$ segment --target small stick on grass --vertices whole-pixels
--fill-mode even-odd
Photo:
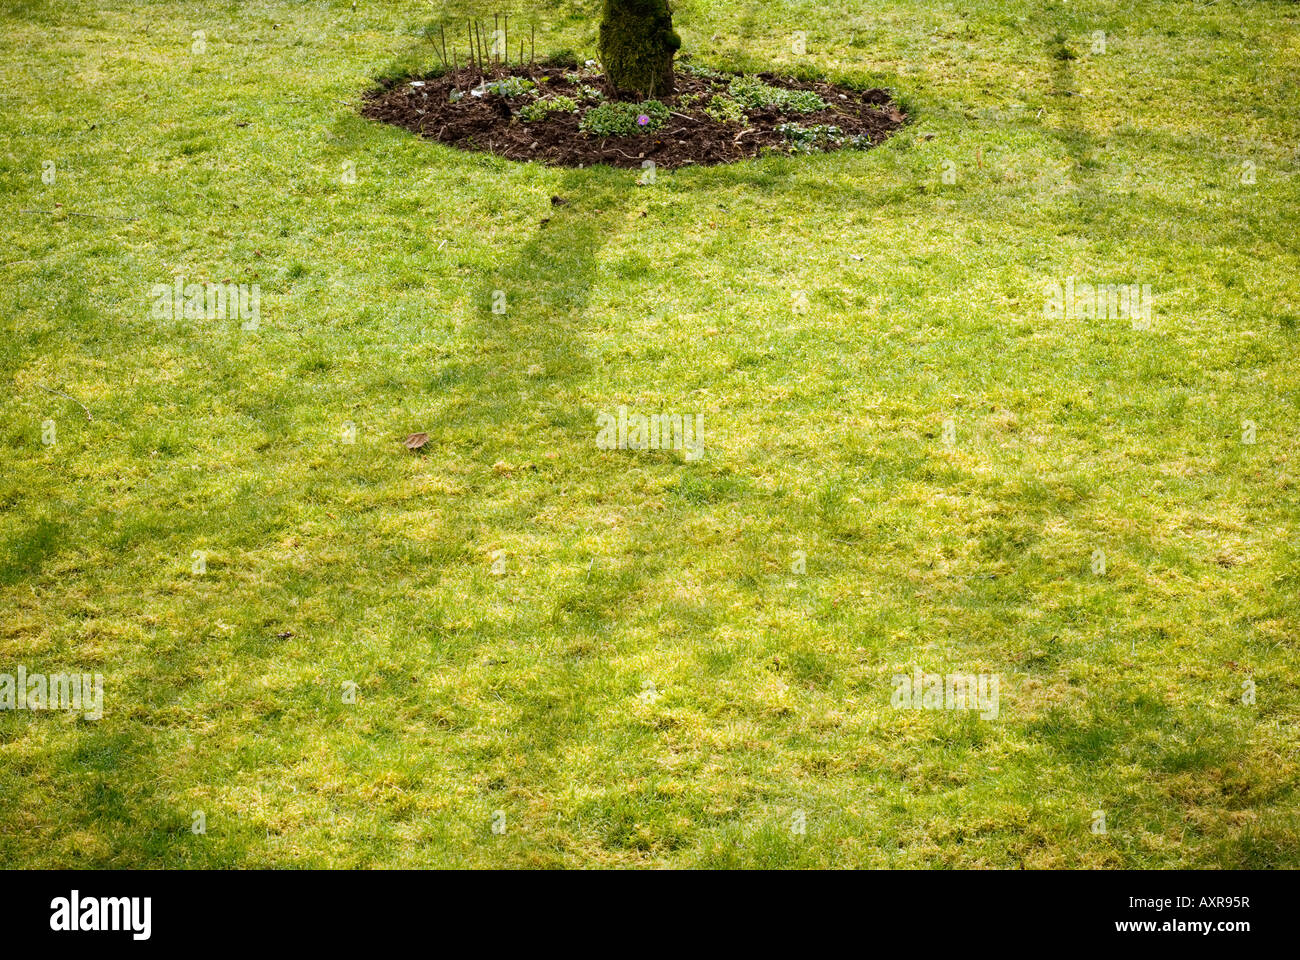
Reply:
[[[89,422],[93,420],[90,409],[85,404],[73,397],[60,391],[49,388],[37,382],[36,386],[48,393],[64,398],[73,402],[80,406],[85,413]]]
[[[116,220],[126,222],[134,222],[139,220],[139,217],[129,217],[83,213],[66,210],[64,212],[65,216],[88,218]],[[28,214],[44,214],[52,216],[59,211],[46,211],[29,209],[23,208],[20,212]]]

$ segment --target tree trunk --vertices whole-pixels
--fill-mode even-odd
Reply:
[[[674,90],[673,59],[682,42],[673,29],[668,0],[603,0],[603,12],[599,35],[599,51],[611,95],[617,98],[634,97],[642,99],[671,94]]]

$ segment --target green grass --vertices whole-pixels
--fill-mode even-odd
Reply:
[[[1300,539],[1297,476],[1300,6],[1282,0],[1001,2],[679,0],[676,21],[687,52],[714,68],[795,72],[895,90],[913,122],[881,148],[679,171],[638,187],[639,170],[556,170],[455,151],[356,116],[372,78],[433,65],[425,3],[25,3],[0,12],[4,269],[0,343],[0,672],[86,670],[105,675],[105,717],[0,713],[0,864],[7,866],[692,866],[1299,867]],[[638,412],[704,413],[706,456],[596,449],[595,415],[623,404]],[[261,285],[261,324],[152,319],[149,290],[175,277]],[[913,670],[999,674],[1000,716],[890,709],[891,676]],[[1154,326],[1045,317],[1044,284],[1067,279],[1152,284]],[[549,4],[539,9],[539,52],[595,53],[595,5]],[[401,445],[416,430],[431,436],[419,455]]]

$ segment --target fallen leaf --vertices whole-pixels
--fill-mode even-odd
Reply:
[[[421,448],[427,444],[429,438],[427,433],[413,433],[407,437],[404,443],[406,448],[413,451]]]

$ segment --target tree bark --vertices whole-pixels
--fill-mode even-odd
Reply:
[[[642,99],[671,94],[674,90],[673,59],[682,42],[674,30],[668,0],[604,0],[601,26],[599,32],[599,50],[610,94],[616,98],[636,97]]]

